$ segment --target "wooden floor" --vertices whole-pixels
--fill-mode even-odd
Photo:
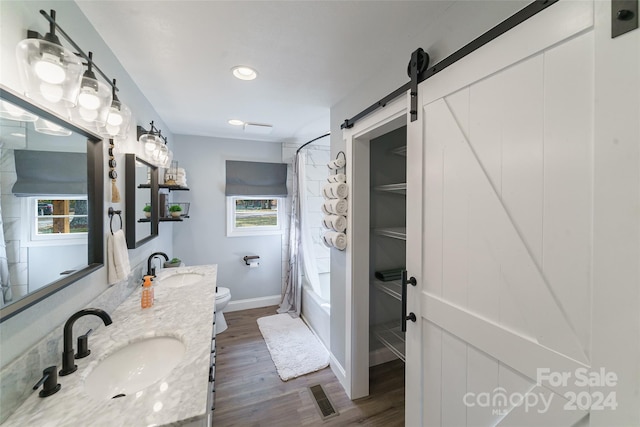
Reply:
[[[216,389],[216,399],[214,415],[214,427],[239,427],[262,426],[293,427],[300,426],[347,426],[354,425],[391,427],[404,425],[404,363],[398,360],[371,368],[370,396],[354,401],[349,400],[334,374],[329,368],[284,382],[279,377],[256,322],[256,318],[276,314],[276,306],[256,309],[225,313],[225,317],[229,326],[227,330],[216,337],[217,350],[215,379]],[[307,387],[320,383],[340,414],[323,422]]]

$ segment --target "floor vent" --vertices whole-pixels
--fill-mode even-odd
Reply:
[[[320,413],[323,420],[340,415],[337,411],[333,406],[321,385],[320,384],[309,387],[311,393],[313,397],[314,402],[317,408]]]

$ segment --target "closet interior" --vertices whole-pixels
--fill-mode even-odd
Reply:
[[[406,211],[407,207],[406,192],[407,187],[406,180],[406,125],[369,141],[370,142],[370,221],[371,233],[369,241],[369,270],[370,284],[369,295],[370,365],[372,366],[398,358],[405,362],[405,335],[401,330],[401,273],[406,264]]]

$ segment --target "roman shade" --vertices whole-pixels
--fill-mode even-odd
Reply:
[[[228,160],[226,163],[226,188],[225,192],[226,196],[235,196],[286,197],[288,193],[286,184],[287,176],[287,164],[281,163],[272,163],[241,161],[232,161]]]
[[[17,180],[12,189],[13,194],[18,197],[39,196],[82,195],[87,195],[87,158],[86,153],[21,150],[14,150]]]

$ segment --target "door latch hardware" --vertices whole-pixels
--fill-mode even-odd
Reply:
[[[407,279],[407,271],[403,269],[401,278],[402,286],[402,299],[401,303],[402,307],[401,322],[402,328],[402,332],[406,332],[406,324],[407,320],[411,320],[412,322],[416,322],[417,318],[415,314],[412,312],[407,316],[407,285],[410,284],[413,286],[417,286],[417,280],[413,276]]]
[[[638,20],[638,10],[639,0],[612,0],[611,5],[611,39],[638,28],[639,23]]]

